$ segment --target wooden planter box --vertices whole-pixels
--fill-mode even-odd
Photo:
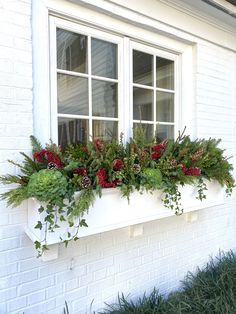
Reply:
[[[83,237],[124,227],[138,224],[175,215],[175,213],[169,209],[164,207],[162,201],[163,194],[159,191],[155,191],[153,194],[144,192],[146,193],[141,194],[137,192],[131,194],[130,203],[128,203],[127,199],[121,197],[121,192],[117,189],[104,189],[101,198],[97,197],[93,207],[90,208],[88,214],[84,214],[88,227],[82,227],[79,232],[78,236]],[[221,204],[224,202],[224,190],[217,182],[208,182],[207,198],[202,201],[196,200],[197,191],[195,187],[189,185],[179,188],[182,198],[181,202],[186,213],[200,209]],[[44,229],[40,230],[34,228],[38,220],[44,222],[44,214],[39,214],[37,209],[39,208],[40,203],[32,199],[28,199],[28,224],[25,230],[28,236],[34,241],[36,240],[41,241],[44,239],[45,233]],[[73,228],[69,228],[67,222],[59,223],[61,227],[54,232],[48,232],[47,237],[47,244],[49,245],[61,242],[60,237],[66,238],[67,232],[73,232]]]

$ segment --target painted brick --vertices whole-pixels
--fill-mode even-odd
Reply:
[[[54,286],[50,287],[46,289],[46,295],[48,299],[52,298],[59,295],[62,295],[64,291],[64,284],[57,284]]]
[[[48,300],[33,306],[28,307],[24,309],[24,314],[31,314],[42,313],[46,313],[46,311],[50,310],[54,308],[55,308],[56,302],[55,304],[55,300]]]
[[[45,278],[41,279],[32,281],[34,282],[24,284],[19,287],[19,294],[20,296],[27,295],[32,292],[42,289],[45,289],[51,286],[55,283],[55,280],[53,276]]]
[[[155,286],[165,293],[177,287],[187,270],[193,270],[198,265],[202,265],[207,261],[210,254],[215,255],[219,249],[226,250],[235,249],[235,227],[236,221],[235,207],[236,195],[222,206],[199,211],[199,219],[194,223],[186,223],[180,216],[144,223],[144,234],[137,238],[129,238],[128,229],[124,228],[79,240],[77,244],[71,244],[66,250],[63,246],[59,246],[59,259],[51,262],[43,262],[37,259],[33,244],[23,232],[27,216],[27,204],[13,210],[7,209],[5,202],[0,202],[1,219],[0,224],[0,313],[6,314],[53,314],[62,313],[65,300],[67,300],[71,314],[85,314],[103,308],[105,300],[111,303],[116,300],[118,292],[130,293],[136,300],[146,289],[147,293]],[[0,1],[0,173],[15,173],[16,169],[8,166],[6,162],[8,158],[21,160],[18,154],[20,149],[30,154],[29,135],[33,133],[32,54],[31,6],[32,0]],[[196,127],[196,135],[203,137],[219,137],[223,139],[222,147],[226,147],[228,153],[236,155],[236,135],[234,131],[236,126],[236,91],[236,53],[205,41],[195,36],[196,46],[194,79],[195,83],[195,109],[196,115],[193,122]],[[0,187],[1,191],[6,191],[6,187]],[[236,157],[232,161],[236,166]],[[62,0],[60,4],[69,3]]]
[[[8,302],[8,310],[9,312],[13,312],[13,311],[21,309],[26,306],[27,302],[27,298],[25,297],[19,297],[16,299]]]
[[[14,249],[19,247],[20,242],[19,238],[9,238],[11,239],[0,240],[0,252],[3,251]]]
[[[29,295],[28,295],[27,299],[28,299],[27,303],[28,305],[32,305],[34,304],[39,303],[45,300],[46,292],[44,288],[43,290],[39,291],[36,292]]]
[[[18,263],[10,263],[6,265],[2,265],[0,268],[0,277],[4,277],[10,275],[11,275],[17,272],[18,268]]]
[[[14,299],[17,297],[17,288],[15,287],[12,288],[4,290],[1,290],[0,293],[0,300],[6,302],[9,300]],[[1,314],[1,310],[0,312]]]

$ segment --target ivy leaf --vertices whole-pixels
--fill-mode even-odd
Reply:
[[[36,229],[40,229],[41,230],[43,225],[42,224],[41,220],[40,222],[39,220],[34,228]]]
[[[48,246],[45,244],[42,246],[42,252],[47,251],[45,250],[49,250]]]
[[[74,222],[73,221],[69,221],[69,227],[73,227],[74,226]]]
[[[85,219],[82,219],[79,224],[80,227],[85,226],[83,227],[88,227],[88,226]]]
[[[41,206],[38,208],[38,212],[41,213],[44,211],[44,208],[45,207]]]
[[[34,243],[35,245],[35,247],[37,250],[41,248],[41,243],[40,242],[36,240]]]
[[[61,214],[60,219],[61,223],[62,221],[66,221],[65,217],[62,215]]]

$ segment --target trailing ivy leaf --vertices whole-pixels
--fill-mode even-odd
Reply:
[[[59,217],[60,221],[66,221],[66,220],[64,216],[65,215],[60,215],[60,219]]]
[[[73,221],[69,221],[69,227],[73,227],[74,226],[74,222]]]
[[[41,206],[38,208],[38,212],[41,213],[45,210],[43,206]]]
[[[36,250],[39,250],[41,247],[41,243],[40,242],[36,240],[34,243],[35,245]]]
[[[38,229],[40,229],[41,230],[43,226],[41,221],[38,221],[35,227],[33,228]]]
[[[48,246],[45,244],[43,245],[42,246],[42,252],[47,251],[45,250],[49,250]]]
[[[83,225],[84,227],[88,227],[88,226],[85,219],[82,219],[79,224],[81,228]]]

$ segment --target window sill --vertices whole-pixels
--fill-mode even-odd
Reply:
[[[89,227],[84,227],[79,230],[78,237],[84,237],[103,232],[147,222],[168,217],[175,215],[174,212],[164,207],[161,200],[163,194],[159,191],[155,191],[153,194],[144,192],[142,195],[137,192],[133,193],[130,199],[130,203],[128,203],[127,199],[121,197],[121,192],[117,189],[105,189],[101,198],[98,197],[93,207],[89,209],[89,213],[84,216]],[[202,201],[196,200],[196,188],[189,185],[180,188],[184,213],[188,213],[196,210],[222,204],[224,203],[224,190],[216,181],[207,183],[208,190],[206,199]],[[39,202],[32,199],[28,200],[28,224],[25,231],[32,241],[43,241],[45,234],[45,230],[34,229],[34,227],[38,221],[43,221],[43,214],[38,213]],[[68,227],[67,223],[64,222],[59,224],[61,227],[53,232],[48,232],[47,237],[47,244],[50,245],[61,242],[60,237],[64,238],[68,231],[73,232],[73,229]]]

